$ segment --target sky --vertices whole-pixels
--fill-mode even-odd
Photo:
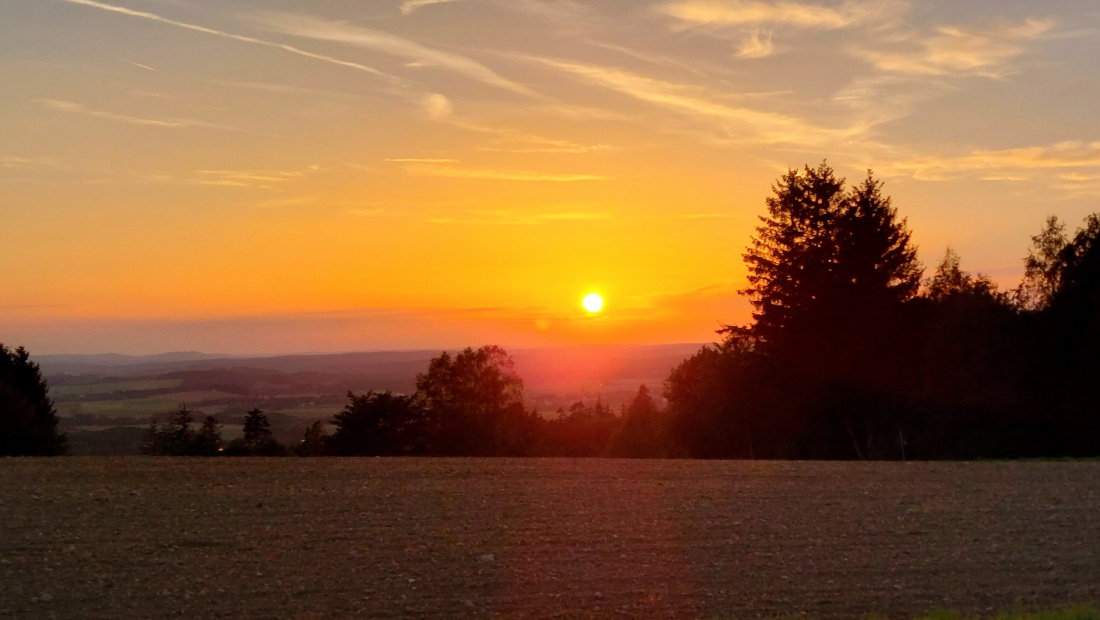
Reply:
[[[182,350],[245,354],[457,347],[493,343],[515,347],[604,343],[711,342],[719,325],[749,321],[742,257],[774,182],[784,171],[825,160],[853,183],[872,169],[911,228],[928,276],[949,245],[961,255],[964,269],[989,275],[1006,289],[1017,284],[1030,239],[1055,214],[1073,230],[1100,202],[1100,5],[1091,0],[1035,2],[1016,0],[583,0],[2,0],[0,12],[0,342],[39,353],[151,353]],[[591,291],[604,295],[603,312],[587,314],[580,302]]]

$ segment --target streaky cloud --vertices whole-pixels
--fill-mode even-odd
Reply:
[[[211,185],[237,187],[247,187],[270,188],[272,184],[281,184],[303,177],[303,171],[253,170],[196,170],[199,177],[196,182],[201,185]]]
[[[12,169],[32,169],[49,168],[57,166],[57,162],[50,158],[38,157],[26,157],[11,155],[2,155],[0,158],[0,167]]]
[[[889,167],[897,172],[910,175],[920,180],[941,181],[976,176],[988,180],[1019,180],[1025,177],[1019,172],[1074,169],[1085,169],[1100,170],[1100,142],[1069,141],[1051,145],[995,150],[976,150],[963,155],[938,157],[934,156],[915,157],[894,162]],[[1079,178],[1088,178],[1089,174],[1077,172]],[[1066,175],[1075,173],[1070,172],[1059,175],[1065,180]]]
[[[1024,44],[1049,34],[1055,26],[1054,21],[1029,19],[1017,25],[1001,25],[984,31],[957,27],[939,27],[933,35],[917,38],[908,50],[891,50],[878,46],[874,48],[855,48],[853,54],[882,72],[925,76],[975,75],[1000,79],[1014,70],[1008,63],[1027,51]]]
[[[469,211],[458,215],[439,216],[427,218],[426,222],[436,224],[491,226],[503,226],[516,225],[521,226],[540,225],[558,222],[593,222],[608,221],[613,219],[609,214],[598,211],[588,211],[578,210],[531,213],[516,212],[512,210],[490,210],[482,209]]]
[[[906,9],[909,3],[894,0],[877,0],[862,2],[846,2],[837,8],[794,2],[763,2],[755,0],[680,0],[660,6],[660,11],[688,25],[723,26],[736,26],[769,24],[811,29],[833,30],[891,19]]]
[[[434,66],[448,70],[485,84],[530,97],[538,97],[537,93],[498,74],[479,62],[465,56],[432,48],[392,34],[339,22],[326,21],[308,16],[283,13],[266,13],[257,17],[257,21],[272,32],[308,39],[346,44],[412,60],[418,66]]]
[[[415,176],[448,178],[529,182],[550,182],[563,183],[608,180],[606,176],[590,174],[566,173],[549,173],[533,171],[505,170],[482,168],[468,168],[459,166],[455,160],[387,160],[405,164],[405,169],[408,174]]]
[[[274,48],[305,57],[357,70],[381,77],[396,79],[376,69],[362,64],[308,51],[292,46],[243,35],[236,34],[207,27],[171,19],[153,13],[131,9],[125,7],[98,2],[94,0],[62,0],[69,3],[86,6],[133,17],[145,19],[193,31],[252,44]]]
[[[574,24],[588,16],[590,12],[587,6],[573,0],[486,0],[491,3],[510,10],[531,15],[542,19],[551,20],[563,23]]]
[[[365,209],[361,208],[350,208],[345,211],[350,215],[358,217],[375,217],[383,215],[385,212],[384,208]]]
[[[600,212],[591,212],[568,211],[564,212],[556,212],[539,214],[535,215],[535,219],[553,221],[581,221],[604,220],[611,219],[610,215]]]
[[[236,81],[214,80],[209,83],[235,88],[279,93],[350,99],[373,99],[374,97],[370,95],[348,92],[291,86],[282,84],[246,81]]]
[[[94,109],[79,103],[69,101],[52,99],[41,99],[36,101],[51,109],[63,112],[78,114],[141,126],[165,128],[175,128],[196,127],[222,129],[234,129],[230,127],[191,119],[160,119],[140,117]]]
[[[400,10],[402,14],[408,16],[420,9],[431,5],[451,3],[458,0],[405,0],[401,5]]]
[[[496,126],[455,118],[439,119],[451,126],[474,133],[495,136],[496,143],[490,146],[482,146],[479,150],[518,153],[533,153],[578,154],[602,152],[616,150],[613,146],[602,144],[588,145],[561,139],[550,138],[505,127]]]
[[[703,220],[726,219],[749,220],[754,218],[750,216],[737,215],[729,213],[687,213],[674,216],[676,219],[689,220]]]
[[[736,123],[740,132],[755,134],[766,142],[807,143],[819,143],[829,138],[844,134],[842,132],[819,128],[800,119],[774,112],[768,112],[730,105],[712,100],[704,91],[685,85],[672,83],[632,73],[621,69],[541,57],[527,57],[531,60],[575,75],[593,84],[608,88],[642,101],[693,116],[721,120]]]
[[[403,163],[426,164],[453,164],[458,163],[458,159],[444,158],[388,158],[383,161],[394,163]]]

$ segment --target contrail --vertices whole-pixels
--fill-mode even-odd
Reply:
[[[130,64],[150,71],[157,72],[158,70],[150,66],[135,62],[134,61],[127,60],[124,61]]]
[[[362,64],[308,51],[292,46],[242,35],[235,34],[206,27],[170,19],[156,14],[103,3],[92,0],[62,0],[69,3],[87,6],[107,11],[150,20],[194,31],[253,44],[280,49],[301,56],[350,68],[393,80],[397,82],[402,82],[398,78],[391,76],[371,67]]]

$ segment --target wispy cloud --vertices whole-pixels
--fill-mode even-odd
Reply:
[[[441,94],[436,93],[432,93],[425,96],[421,99],[421,105],[425,113],[429,119],[436,120],[447,118],[453,115],[454,110],[453,105],[447,97]]]
[[[292,46],[248,36],[240,35],[185,22],[174,20],[152,13],[99,2],[92,0],[62,0],[69,3],[86,6],[133,17],[145,19],[193,31],[247,43],[279,49],[290,53],[325,62],[392,79],[392,77],[376,69],[362,64],[308,51]]]
[[[283,84],[243,81],[224,81],[216,80],[209,83],[228,87],[278,93],[338,98],[357,99],[376,99],[375,96],[350,92],[291,86]]]
[[[741,44],[737,54],[738,58],[749,59],[755,59],[767,57],[773,55],[775,51],[771,32],[763,33],[757,29],[748,34]]]
[[[534,61],[575,75],[593,84],[608,88],[642,101],[693,116],[720,120],[735,124],[736,132],[748,139],[749,134],[770,143],[782,142],[791,143],[819,143],[829,138],[834,138],[844,133],[817,127],[801,119],[773,112],[768,112],[730,105],[715,100],[713,95],[699,88],[664,81],[632,73],[621,69],[548,58],[530,57]]]
[[[615,150],[614,146],[603,144],[583,144],[569,140],[547,137],[518,130],[508,127],[485,124],[461,118],[445,117],[436,119],[456,128],[493,137],[493,144],[480,147],[481,150],[520,153],[538,153],[577,154],[594,153]],[[551,105],[533,108],[538,111],[559,114],[558,106]],[[586,118],[596,118],[611,120],[607,114],[598,116],[587,116]],[[531,108],[524,106],[523,111],[531,111]],[[576,117],[573,113],[567,115]]]
[[[543,213],[532,216],[534,219],[548,221],[585,221],[608,220],[612,217],[606,213],[598,212],[565,211],[567,212],[559,212]]]
[[[523,138],[515,138],[516,144],[509,146],[482,146],[480,150],[518,153],[573,154],[582,154],[606,152],[616,150],[612,146],[601,144],[586,145],[564,140],[556,140],[543,138],[536,136],[527,136]]]
[[[902,11],[907,4],[896,0],[877,0],[861,2],[846,2],[837,8],[794,2],[764,2],[753,0],[681,0],[663,5],[658,10],[689,25],[715,25],[726,26],[771,24],[814,29],[839,29],[889,18]]]
[[[458,163],[458,159],[444,158],[388,158],[383,161],[394,163],[419,164],[454,164]]]
[[[674,219],[695,220],[727,219],[748,220],[755,219],[755,216],[736,215],[729,213],[688,213],[686,214],[678,214],[674,215]]]
[[[246,203],[247,206],[265,209],[278,209],[316,206],[327,202],[322,198],[317,196],[301,195],[283,196],[252,201]]]
[[[304,175],[304,171],[252,170],[196,170],[197,177],[194,182],[201,185],[223,186],[230,187],[248,187],[269,189],[276,185],[299,179]]]
[[[999,26],[985,30],[966,29],[958,27],[938,27],[935,34],[925,37],[911,37],[907,49],[895,51],[879,45],[874,48],[856,48],[853,53],[879,70],[892,73],[931,76],[958,74],[968,74],[999,78],[1011,72],[1010,62],[1027,51],[1026,43],[1037,39],[1051,32],[1054,27],[1053,21],[1030,19],[1020,24]]]
[[[1064,181],[1079,182],[1091,182],[1100,181],[1100,174],[1065,173],[1057,175],[1057,178]]]
[[[350,208],[345,211],[350,215],[358,217],[377,217],[382,215],[386,212],[384,208],[374,208],[370,209],[358,208]]]
[[[573,25],[585,22],[591,13],[588,7],[574,0],[487,0],[492,3],[511,10],[528,14],[538,18]]]
[[[56,162],[50,158],[38,157],[26,157],[10,155],[2,155],[0,158],[0,168],[15,169],[35,169],[48,168],[57,166]]]
[[[405,0],[401,5],[400,10],[403,15],[409,15],[421,8],[432,5],[450,3],[458,0]]]
[[[629,47],[591,39],[588,44],[596,48],[609,50],[655,65],[672,66],[698,76],[705,77],[707,73],[695,63],[688,63],[671,57],[639,50]]]
[[[1073,169],[1089,169],[1100,170],[1100,141],[1087,143],[1079,141],[1070,141],[1052,145],[998,150],[978,150],[964,155],[939,157],[929,156],[911,158],[891,163],[889,168],[899,173],[907,174],[921,180],[945,180],[970,177],[977,177],[987,179],[1024,179],[1020,172]],[[1081,176],[1074,178],[1088,178],[1091,174],[1078,172]],[[1061,175],[1064,180],[1074,172],[1068,172]]]
[[[1058,174],[1053,186],[1065,196],[1071,198],[1093,198],[1100,197],[1100,171],[1091,174],[1074,172]]]
[[[198,169],[181,174],[157,173],[138,175],[139,180],[148,183],[254,189],[286,191],[289,185],[324,169],[318,165],[311,165],[300,169],[288,170],[254,169]],[[313,197],[298,195],[248,203],[252,206],[265,207],[282,207],[314,204],[319,201]]]
[[[63,112],[78,114],[137,125],[151,127],[172,128],[200,127],[204,128],[233,129],[229,127],[192,119],[161,119],[141,117],[94,109],[79,103],[69,101],[50,99],[42,99],[37,101],[51,109]]]
[[[486,210],[472,210],[459,214],[426,218],[427,223],[440,224],[453,224],[487,226],[514,225],[532,225],[545,224],[553,222],[595,222],[611,220],[611,216],[605,212],[586,210],[573,210],[530,213],[504,209],[496,210]]]
[[[256,21],[273,32],[309,39],[339,43],[376,51],[410,60],[413,67],[437,67],[448,70],[485,84],[527,96],[538,96],[533,91],[501,76],[482,64],[468,57],[428,47],[407,39],[383,32],[360,27],[341,22],[325,21],[308,16],[282,13],[267,13],[256,16]]]
[[[485,133],[497,136],[495,144],[481,147],[481,150],[520,153],[575,154],[586,154],[604,152],[615,150],[613,146],[602,144],[583,144],[568,140],[547,137],[523,132],[507,128],[484,126],[462,121],[456,121],[451,124],[461,128],[481,133]]]
[[[568,173],[553,173],[532,171],[505,170],[485,168],[471,168],[460,166],[458,160],[446,159],[416,158],[386,159],[389,162],[402,164],[407,173],[414,176],[530,182],[575,182],[608,180],[605,176],[590,174]]]

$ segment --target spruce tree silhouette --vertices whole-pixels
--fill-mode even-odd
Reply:
[[[791,170],[777,181],[767,202],[768,211],[744,255],[750,285],[742,291],[754,306],[752,326],[724,330],[730,338],[752,338],[756,353],[766,357],[782,384],[775,393],[786,394],[780,412],[808,438],[813,449],[806,456],[838,458],[850,453],[862,459],[887,436],[896,437],[899,411],[893,397],[912,376],[913,355],[904,344],[903,304],[917,295],[922,272],[905,218],[901,220],[870,171],[862,184],[847,190],[825,161],[815,168]]]
[[[65,454],[67,450],[67,441],[65,435],[57,432],[58,420],[52,400],[48,397],[48,387],[38,365],[30,360],[29,353],[22,347],[11,350],[0,342],[0,456],[49,456]]]

